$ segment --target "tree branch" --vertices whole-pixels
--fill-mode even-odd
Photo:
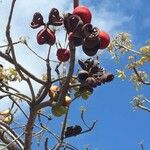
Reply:
[[[19,136],[6,124],[0,121],[0,127],[3,131],[3,134],[1,134],[0,138],[4,138],[4,141],[5,139],[8,145],[9,143],[13,141],[9,140],[7,139],[9,138],[5,138],[4,136],[4,132],[6,132],[7,136],[6,134],[6,137],[9,136],[14,140],[15,139],[17,138],[17,141],[16,139],[15,142],[17,143],[15,144],[12,143],[11,145],[15,145],[13,146],[16,147],[16,144],[22,149],[23,149],[23,144],[24,146],[22,139],[21,141],[20,137],[18,138],[17,137]]]
[[[31,150],[32,138],[33,134],[32,131],[33,133],[33,128],[37,113],[37,112],[32,109],[30,109],[30,113],[29,117],[25,130],[25,135],[24,146],[24,150]]]

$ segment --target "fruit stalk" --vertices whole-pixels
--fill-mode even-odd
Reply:
[[[78,5],[79,7],[79,0],[74,0],[74,7],[75,9]]]

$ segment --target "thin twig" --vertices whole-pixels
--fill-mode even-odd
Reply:
[[[140,105],[136,106],[139,107],[139,108],[148,112],[150,112],[150,108]]]
[[[45,59],[38,54],[29,46],[27,42],[24,43],[31,52],[41,59],[41,60],[46,61],[46,59]],[[57,63],[60,63],[58,61],[52,60],[50,59],[49,61]]]
[[[147,54],[134,50],[123,45],[117,42],[118,45],[116,45],[125,49],[130,52],[132,52],[139,55],[146,56],[150,56],[149,54]]]
[[[140,82],[146,85],[150,85],[150,82],[144,81],[140,75],[135,67],[133,67],[133,70],[137,76]]]
[[[142,141],[140,145],[141,146],[141,150],[144,150],[144,145]]]
[[[48,138],[46,138],[45,143],[45,150],[49,150],[48,147]]]
[[[17,106],[27,119],[28,119],[28,116],[27,115],[18,103],[13,99],[11,95],[9,97],[13,102],[13,103],[17,105]]]
[[[48,92],[49,88],[50,88],[52,83],[51,82],[51,70],[49,58],[50,54],[51,47],[50,45],[48,52],[46,61],[47,71],[47,80],[45,84],[44,84],[42,88],[43,88],[43,92],[42,90],[41,94],[39,94],[39,96],[36,101],[36,104],[40,104],[46,96]]]
[[[0,48],[9,47],[11,45],[7,44],[5,45],[0,46]],[[14,42],[11,44],[16,45],[20,43],[22,42],[20,41],[16,41],[18,42]]]

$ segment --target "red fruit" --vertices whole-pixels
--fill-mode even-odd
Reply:
[[[44,28],[38,32],[37,36],[37,40],[38,44],[42,45],[43,44],[48,44],[53,45],[54,44],[56,40],[55,33],[47,27]]]
[[[79,6],[75,8],[73,12],[74,15],[78,15],[80,17],[84,24],[88,23],[92,23],[91,22],[92,15],[89,9],[87,8],[89,7],[83,6]]]
[[[104,49],[108,46],[110,42],[110,38],[109,34],[103,31],[100,31],[99,33],[100,43],[100,47],[98,48],[103,49]]]
[[[57,50],[57,57],[59,61],[64,62],[69,60],[70,56],[70,51],[66,49],[61,48]]]

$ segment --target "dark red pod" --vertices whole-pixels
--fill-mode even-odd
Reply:
[[[89,73],[87,71],[83,70],[81,70],[80,72],[79,70],[78,77],[79,82],[85,82],[85,80],[89,77]]]
[[[42,14],[38,12],[36,12],[33,16],[32,23],[31,21],[30,27],[34,29],[35,29],[43,25],[44,25],[43,18]]]
[[[85,24],[82,28],[83,43],[83,45],[84,45],[89,49],[91,49],[95,47],[100,44],[99,33],[99,29],[95,27],[93,28],[92,24],[86,23],[88,24]]]
[[[98,46],[94,47],[90,49],[89,49],[84,45],[82,45],[83,52],[88,56],[92,56],[96,55],[97,52],[99,48]]]
[[[98,86],[97,85],[97,83],[95,79],[96,78],[90,77],[89,77],[86,79],[86,83],[87,82],[89,86],[94,87]]]
[[[60,26],[63,24],[63,19],[64,18],[60,17],[59,12],[56,8],[54,8],[50,11],[49,16],[49,20],[47,24],[49,25]]]
[[[47,27],[44,28],[38,32],[37,36],[37,40],[38,44],[43,45],[41,44],[45,44],[54,45],[54,44],[56,41],[55,32],[54,32],[50,29]]]
[[[75,47],[82,45],[82,38],[74,36],[73,32],[71,32],[68,34],[68,38],[69,42],[71,42],[75,45],[73,46],[77,46]]]
[[[68,15],[67,13],[64,17],[64,26],[67,32],[67,33],[72,32],[73,32],[76,37],[80,37],[81,35],[81,31],[83,24],[83,22],[79,16],[68,13]]]

